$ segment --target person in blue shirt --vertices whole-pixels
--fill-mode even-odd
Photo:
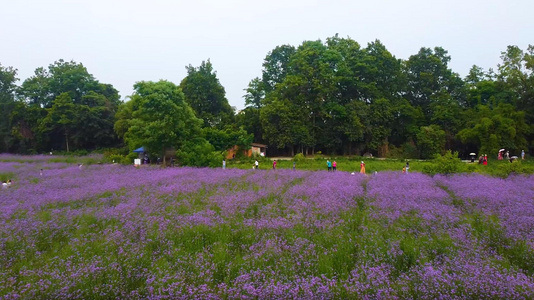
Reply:
[[[329,159],[328,161],[327,159],[327,164],[328,172],[330,172],[332,168],[332,164]]]

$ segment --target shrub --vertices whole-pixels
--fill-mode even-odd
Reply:
[[[177,156],[179,164],[186,166],[209,167],[218,167],[221,165],[223,157],[220,152],[215,152],[213,146],[207,141],[203,139],[197,139],[190,141],[186,142],[177,152]]]
[[[423,168],[423,173],[434,175],[435,174],[450,174],[462,172],[464,169],[464,165],[458,157],[458,152],[452,152],[449,150],[443,155],[436,155],[435,159],[433,160],[431,164],[425,165]]]
[[[304,157],[303,153],[298,153],[294,156],[293,160],[298,162],[306,160],[305,159],[305,155]]]

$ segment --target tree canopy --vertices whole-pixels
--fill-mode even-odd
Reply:
[[[0,65],[0,151],[22,153],[47,151],[53,149],[70,151],[127,145],[131,149],[144,145],[154,153],[161,153],[167,148],[175,148],[185,161],[200,161],[213,165],[222,152],[236,145],[245,149],[253,142],[267,143],[271,154],[293,155],[299,152],[306,154],[317,153],[360,155],[369,152],[379,156],[414,157],[427,158],[452,150],[464,155],[471,152],[494,153],[501,148],[517,153],[524,149],[532,152],[534,144],[534,46],[530,45],[525,49],[510,45],[500,53],[501,62],[494,69],[484,70],[474,64],[464,79],[450,68],[451,56],[443,47],[423,47],[405,60],[396,58],[379,39],[362,46],[349,37],[335,35],[324,40],[305,41],[298,45],[278,45],[267,53],[258,76],[254,77],[244,89],[244,109],[235,113],[228,100],[225,91],[210,60],[204,61],[197,67],[187,65],[187,75],[178,86],[168,81],[136,83],[130,101],[122,102],[117,91],[112,85],[100,82],[79,62],[59,60],[45,67],[36,68],[34,74],[17,86],[17,69]],[[203,159],[195,160],[192,151],[203,153]]]

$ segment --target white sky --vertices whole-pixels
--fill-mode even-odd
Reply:
[[[131,94],[135,81],[166,79],[179,84],[186,74],[185,66],[191,64],[196,67],[204,60],[210,58],[221,84],[225,87],[229,103],[239,109],[244,106],[244,90],[251,79],[261,74],[261,65],[267,53],[278,45],[289,44],[298,46],[305,40],[324,40],[338,33],[342,37],[350,37],[365,47],[368,42],[379,39],[395,57],[406,59],[423,47],[443,46],[452,57],[451,68],[464,77],[473,63],[486,69],[495,68],[500,61],[500,54],[509,45],[517,45],[524,51],[529,43],[534,45],[534,0],[474,0],[425,1],[421,0],[358,1],[340,0],[321,1],[315,0],[277,0],[261,1],[227,0],[168,1],[164,0],[141,1],[135,0],[0,0],[0,64],[17,68],[21,81],[32,75],[36,67],[45,67],[59,59],[79,61],[101,82],[109,83],[119,90],[122,98]]]

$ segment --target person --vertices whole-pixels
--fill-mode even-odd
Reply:
[[[83,163],[78,165],[79,170],[82,170],[83,166]]]
[[[8,182],[4,181],[2,183],[2,189],[7,189],[8,187],[7,183]]]
[[[406,174],[408,174],[409,170],[409,163],[407,160],[405,167]]]
[[[407,167],[403,166],[402,171],[403,174],[407,173],[406,172],[406,168]]]
[[[327,162],[327,166],[328,172],[330,172],[332,168],[332,164],[328,159]]]
[[[483,157],[483,165],[487,165],[488,157],[487,159],[487,155],[486,153]]]
[[[483,160],[483,155],[480,155],[479,158],[479,164],[482,164]]]
[[[254,164],[255,168],[255,169],[259,169],[259,163],[256,159],[255,161],[255,166]]]
[[[509,151],[506,151],[505,157],[508,161],[510,158],[510,156]]]
[[[170,163],[171,167],[174,167],[174,163],[175,163],[174,157],[171,157],[170,159]]]
[[[498,160],[502,160],[503,158],[503,151],[501,150],[499,150],[498,156]]]
[[[40,176],[43,176],[43,169],[40,169]]]
[[[293,161],[293,170],[296,170],[296,163],[297,162]]]
[[[337,162],[335,161],[333,161],[332,165],[334,173],[336,170],[337,166]]]
[[[7,181],[7,185],[9,188],[12,184],[12,180],[10,179],[8,180]]]
[[[525,158],[525,152],[523,149],[521,152],[521,159],[524,160]]]
[[[362,174],[366,174],[365,169],[365,164],[362,160],[361,162],[360,167],[360,173]]]
[[[226,167],[226,161],[227,160],[223,159],[222,164],[222,169],[225,169]]]
[[[276,168],[276,165],[277,163],[275,159],[273,162],[273,170],[277,169]]]

